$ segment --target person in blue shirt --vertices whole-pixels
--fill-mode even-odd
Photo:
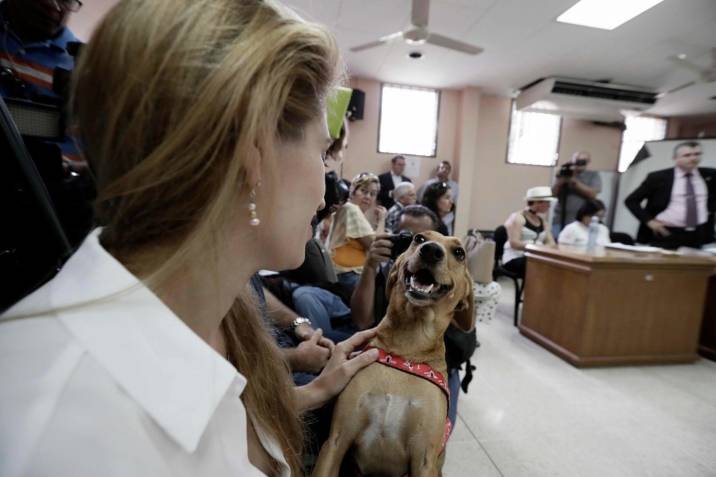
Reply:
[[[57,104],[62,99],[53,89],[53,79],[55,68],[72,71],[74,67],[74,59],[68,50],[68,44],[80,42],[66,25],[69,15],[81,8],[82,2],[78,0],[6,0],[0,3],[0,65],[3,79],[0,83],[0,94],[4,97],[17,97],[43,103]],[[76,161],[80,159],[76,145],[70,137],[66,137],[60,144],[63,158]]]

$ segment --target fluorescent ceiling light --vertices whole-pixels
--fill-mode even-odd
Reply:
[[[612,30],[642,13],[663,1],[664,0],[581,0],[574,5],[557,18],[557,22],[567,23],[608,30]]]

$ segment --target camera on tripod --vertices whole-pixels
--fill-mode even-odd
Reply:
[[[584,159],[578,159],[574,162],[567,163],[561,166],[556,177],[560,178],[564,178],[568,179],[572,178],[575,174],[578,167],[583,167],[587,165],[588,161]]]

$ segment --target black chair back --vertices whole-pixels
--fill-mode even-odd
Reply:
[[[496,266],[501,263],[503,253],[505,244],[508,239],[507,231],[504,225],[501,225],[496,228],[494,232],[493,239],[496,245],[495,248],[495,264]]]
[[[610,232],[610,238],[611,242],[624,244],[627,245],[635,245],[635,241],[629,234],[621,232]]]

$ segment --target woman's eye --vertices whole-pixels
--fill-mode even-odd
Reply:
[[[422,243],[426,241],[425,237],[419,234],[417,235],[415,235],[414,239],[415,243],[419,244]]]

